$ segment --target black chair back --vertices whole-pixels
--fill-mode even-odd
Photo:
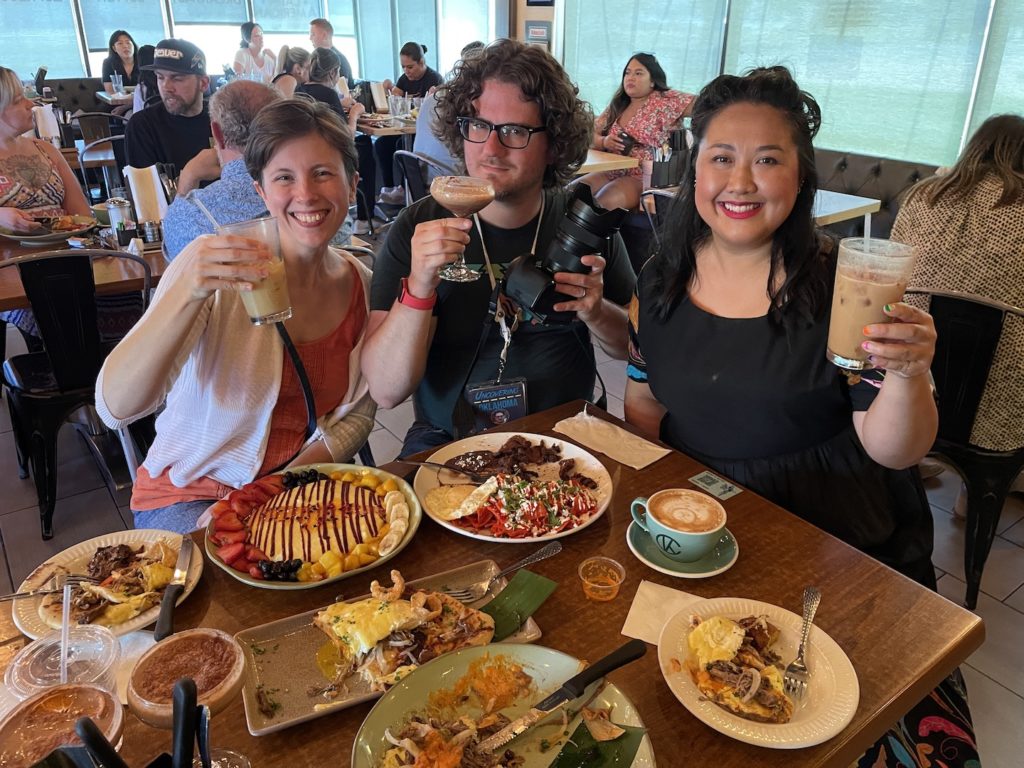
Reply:
[[[932,452],[941,456],[951,463],[963,479],[967,489],[965,544],[965,575],[967,584],[964,605],[972,610],[976,606],[985,563],[998,530],[999,519],[1011,484],[1024,467],[1024,445],[997,452],[971,443],[971,436],[1007,315],[1024,316],[1024,310],[971,294],[939,290],[925,291],[911,288],[906,293],[931,295],[930,309],[937,331],[936,354],[931,367],[938,395],[939,424],[937,437]]]
[[[106,351],[99,336],[93,273],[93,258],[118,258],[140,263],[144,272],[144,305],[148,300],[151,283],[151,269],[144,259],[124,252],[84,249],[40,253],[16,258],[0,264],[0,268],[16,265],[39,329],[56,383],[61,392],[93,388]]]
[[[86,388],[95,383],[101,363],[100,346],[94,297],[95,289],[90,258],[76,255],[75,257],[49,258],[19,263],[20,276],[35,317],[56,382],[62,392]]]
[[[451,169],[421,153],[404,150],[396,150],[394,156],[398,163],[405,181],[405,186],[409,196],[409,201],[414,202],[428,195],[430,191],[428,177],[425,171],[428,166],[433,169],[440,175],[457,175],[457,172]]]
[[[933,295],[929,309],[934,319],[937,335],[936,352],[932,368],[938,394],[939,426],[939,438],[966,444],[970,442],[971,432],[1002,330],[1005,312],[998,307],[965,298],[941,295]]]

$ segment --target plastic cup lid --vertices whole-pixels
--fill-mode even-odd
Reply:
[[[108,687],[121,653],[121,648],[117,637],[104,626],[80,626],[70,629],[70,651],[68,663],[68,683],[98,684],[102,687]],[[8,689],[22,700],[43,690],[60,684],[60,633],[57,631],[44,636],[23,648],[14,658],[6,670],[5,681]]]

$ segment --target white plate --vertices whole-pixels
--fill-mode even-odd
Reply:
[[[88,216],[79,215],[74,218],[80,226],[72,230],[36,234],[26,233],[17,233],[4,229],[0,229],[0,237],[31,246],[37,245],[61,243],[69,238],[84,234],[97,226],[96,220]]]
[[[19,587],[19,592],[35,588],[46,581],[54,565],[62,566],[75,573],[84,573],[87,565],[99,547],[126,544],[136,548],[141,544],[151,544],[163,538],[177,546],[177,534],[166,531],[153,529],[138,529],[111,533],[82,542],[55,555],[36,568]],[[12,615],[16,626],[26,635],[35,640],[53,630],[39,617],[38,608],[41,598],[14,601]],[[109,628],[117,635],[123,635],[145,627],[156,621],[159,614],[160,603],[130,620]],[[178,605],[192,592],[199,581],[203,568],[203,556],[200,546],[194,546],[183,592],[177,601]]]
[[[793,749],[817,745],[840,733],[852,720],[859,702],[859,681],[850,660],[838,644],[816,625],[811,628],[805,657],[813,677],[803,700],[794,702],[794,713],[790,722],[785,724],[760,723],[741,718],[702,698],[685,667],[679,672],[672,672],[672,658],[684,664],[690,652],[687,642],[690,616],[695,614],[703,619],[716,615],[737,619],[753,615],[764,615],[781,630],[779,639],[773,648],[787,665],[795,657],[802,623],[801,616],[772,604],[743,598],[724,597],[706,600],[689,605],[670,618],[662,630],[658,645],[659,665],[669,687],[682,704],[698,719],[719,732],[746,743],[777,749]]]
[[[512,644],[498,648],[494,646],[479,646],[462,649],[435,659],[418,668],[383,695],[366,717],[353,743],[351,764],[353,768],[376,768],[390,745],[382,734],[387,727],[394,732],[413,715],[423,711],[430,691],[452,685],[465,673],[472,662],[486,654],[499,653],[516,661],[533,677],[537,692],[550,693],[582,668],[582,662],[566,653],[541,646]],[[554,741],[562,735],[561,719],[553,718],[551,723],[540,723],[507,746],[524,759],[524,768],[547,768],[559,753],[555,750],[542,751],[541,742],[545,739]],[[589,706],[593,708],[611,708],[611,722],[638,727],[644,727],[636,706],[610,681]],[[656,763],[649,736],[645,734],[630,768],[655,768]],[[526,712],[531,703],[540,698],[540,694],[533,698],[527,697],[501,711],[512,719]],[[480,711],[467,703],[460,710],[478,717]],[[567,729],[571,734],[581,721],[578,714],[569,724]]]
[[[438,477],[439,470],[426,467],[419,468],[414,479],[413,487],[421,502],[423,512],[440,525],[462,535],[481,540],[514,544],[542,542],[571,535],[586,528],[600,518],[609,505],[612,495],[612,480],[607,470],[595,456],[573,443],[548,436],[528,433],[485,433],[447,444],[430,456],[429,460],[436,463],[443,463],[452,458],[471,451],[487,450],[496,451],[511,437],[518,435],[536,443],[543,440],[547,445],[560,446],[562,459],[571,458],[576,459],[576,470],[595,480],[599,487],[594,491],[597,501],[597,511],[591,518],[577,527],[557,533],[537,537],[517,538],[501,538],[464,529],[431,513],[423,502],[429,492],[442,484]],[[557,470],[551,478],[541,474],[541,479],[557,479]]]

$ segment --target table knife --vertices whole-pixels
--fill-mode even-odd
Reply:
[[[163,595],[159,614],[154,632],[154,637],[158,642],[173,633],[173,611],[178,598],[184,590],[185,583],[192,554],[193,542],[190,536],[184,535],[182,537],[174,572],[170,582],[166,587]]]
[[[492,752],[508,743],[553,713],[558,711],[583,694],[587,686],[614,670],[640,658],[646,653],[646,644],[641,640],[633,639],[568,680],[557,690],[500,731],[480,742],[477,749],[486,752]]]

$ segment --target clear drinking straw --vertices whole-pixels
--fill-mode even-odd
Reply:
[[[61,684],[67,683],[68,675],[68,664],[71,598],[73,585],[66,583],[63,589],[63,597],[61,631],[60,658],[60,680]]]

